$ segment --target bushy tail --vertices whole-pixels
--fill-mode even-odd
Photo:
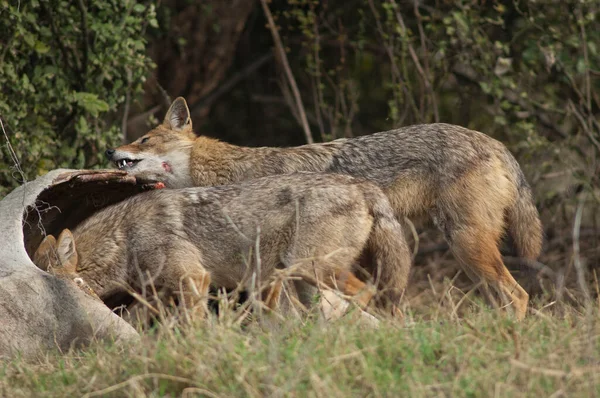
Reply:
[[[397,220],[386,196],[377,188],[366,193],[371,213],[374,218],[373,224],[367,245],[369,267],[374,280],[378,282],[377,287],[381,297],[380,303],[385,306],[396,306],[407,284],[411,266],[411,255],[402,226]]]
[[[535,260],[539,257],[542,248],[543,232],[539,214],[534,204],[531,189],[528,186],[519,188],[517,200],[514,205],[507,211],[509,231],[515,243],[519,257]]]
[[[543,230],[538,211],[535,206],[532,191],[526,180],[524,175],[517,162],[511,154],[507,151],[506,155],[518,188],[518,192],[516,201],[512,207],[508,209],[507,213],[508,225],[510,233],[514,241],[519,257],[535,260],[539,257],[542,248],[543,236]]]

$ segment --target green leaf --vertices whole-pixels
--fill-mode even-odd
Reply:
[[[480,87],[481,87],[483,92],[487,94],[490,94],[491,92],[491,88],[489,84],[485,82],[480,82]]]
[[[465,34],[469,32],[469,26],[466,19],[464,15],[458,12],[453,12],[452,14],[457,24],[457,26],[461,32]]]
[[[34,48],[34,49],[37,53],[44,54],[48,52],[50,48],[44,43],[39,41],[36,41]]]
[[[101,112],[105,112],[109,110],[109,105],[104,101],[98,98],[97,94],[90,93],[84,92],[74,92],[74,98],[76,103],[87,111],[93,116],[97,116]]]
[[[28,32],[27,32],[23,34],[23,39],[27,45],[31,46],[29,47],[34,47],[36,42],[34,35]]]
[[[577,61],[576,65],[576,69],[579,74],[583,74],[586,70],[586,63],[584,58],[579,58]]]

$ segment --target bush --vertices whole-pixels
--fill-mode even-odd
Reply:
[[[122,112],[119,107],[139,95],[152,63],[146,54],[145,31],[148,25],[156,27],[155,6],[131,0],[116,0],[93,2],[89,0],[12,2],[1,0],[3,22],[0,30],[0,115],[16,158],[20,161],[22,172],[14,162],[10,147],[6,144],[0,152],[0,197],[25,179],[30,179],[51,169],[59,167],[88,168],[100,165],[103,149],[119,142]]]
[[[291,48],[289,55],[309,112],[309,117],[327,139],[411,124],[444,121],[478,129],[502,140],[523,159],[539,151],[571,149],[581,153],[584,162],[600,154],[600,125],[597,121],[600,111],[600,80],[597,66],[600,62],[598,19],[599,5],[594,1],[552,3],[515,1],[511,2],[439,1],[358,0],[348,6],[346,1],[289,0],[276,11],[283,36]],[[599,186],[597,164],[590,161],[585,170],[577,170],[595,185]]]

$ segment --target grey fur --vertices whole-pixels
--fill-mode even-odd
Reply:
[[[381,281],[379,289],[387,300],[384,305],[396,305],[406,284],[410,267],[410,256],[401,227],[396,220],[385,195],[375,184],[347,176],[331,174],[300,173],[291,175],[266,177],[230,186],[154,191],[140,194],[98,212],[77,226],[73,231],[78,258],[77,272],[104,301],[128,284],[138,291],[142,290],[139,271],[151,273],[154,284],[173,293],[178,291],[182,278],[189,274],[201,280],[206,273],[216,287],[235,288],[252,272],[257,272],[260,283],[270,283],[276,268],[283,269],[302,264],[292,273],[312,282],[315,277],[325,283],[339,271],[354,273],[359,256],[366,250],[372,253],[374,266],[369,271]],[[258,241],[260,270],[257,265],[256,246]]]

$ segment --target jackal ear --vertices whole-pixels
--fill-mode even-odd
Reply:
[[[167,113],[163,122],[163,125],[172,130],[178,131],[187,130],[192,128],[192,123],[189,109],[187,105],[186,100],[182,97],[177,97],[171,105]]]
[[[56,240],[53,235],[47,235],[42,241],[35,252],[33,256],[33,261],[36,266],[44,271],[48,271],[48,268],[56,262]]]
[[[59,260],[64,270],[70,273],[75,273],[78,261],[78,257],[75,245],[74,237],[69,229],[64,229],[59,236],[57,241],[56,248]]]

